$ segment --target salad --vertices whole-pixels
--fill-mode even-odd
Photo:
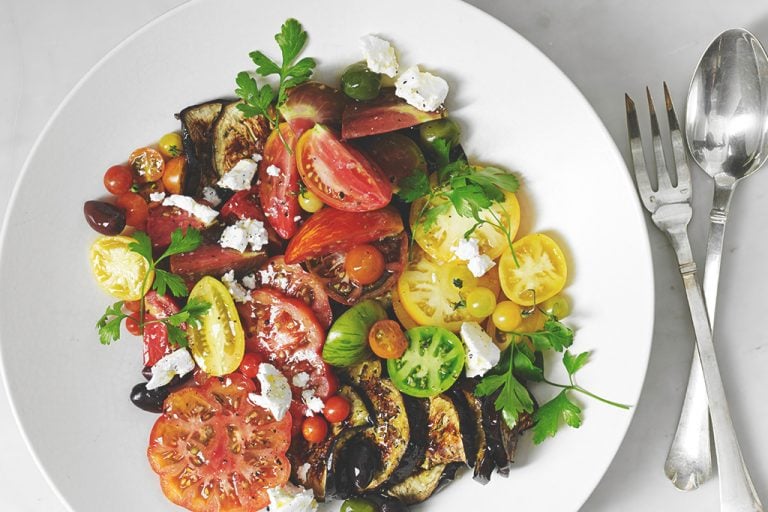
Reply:
[[[217,99],[186,107],[176,115],[182,128],[132,152],[126,162],[110,167],[103,176],[109,198],[84,204],[85,221],[101,235],[90,246],[89,259],[97,284],[115,300],[96,323],[102,345],[119,341],[124,331],[143,340],[142,381],[131,390],[130,399],[139,408],[158,415],[148,439],[147,459],[169,501],[193,511],[311,511],[321,502],[342,499],[342,512],[396,511],[424,501],[465,470],[483,485],[495,474],[509,476],[519,438],[529,429],[537,445],[566,425],[579,428],[583,417],[576,393],[627,409],[580,387],[573,376],[588,362],[589,352],[571,353],[575,332],[562,322],[571,309],[564,294],[568,263],[559,242],[542,233],[518,233],[522,213],[516,195],[519,178],[503,169],[469,162],[461,143],[461,127],[443,107],[450,88],[445,80],[414,65],[403,69],[391,42],[369,34],[361,39],[362,60],[344,69],[337,85],[311,81],[316,60],[302,55],[308,36],[299,22],[289,18],[276,36],[280,60],[256,50],[250,54],[256,68],[236,75],[236,99]],[[547,402],[537,402],[530,388],[534,382],[557,387],[560,393]],[[568,382],[550,382],[544,365],[563,364]]]

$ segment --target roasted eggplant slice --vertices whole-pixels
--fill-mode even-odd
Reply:
[[[525,431],[533,427],[534,422],[533,421],[532,415],[523,412],[514,428],[510,428],[503,420],[501,423],[501,435],[503,446],[509,462],[514,463],[517,445],[519,439]]]
[[[214,100],[212,101],[187,107],[175,116],[181,121],[183,148],[187,163],[182,192],[197,198],[203,186],[211,185],[219,179],[212,167],[212,143],[211,132],[214,124],[227,100]]]
[[[460,425],[459,414],[453,402],[447,397],[442,394],[429,399],[428,426],[428,443],[422,468],[427,469],[437,465],[443,465],[454,462],[466,463],[467,458],[465,452]]]
[[[212,166],[218,176],[223,175],[242,159],[251,158],[253,154],[261,154],[266,140],[270,132],[270,123],[264,116],[257,116],[246,119],[243,114],[236,106],[241,102],[237,101],[225,105],[215,122],[212,129],[212,139],[213,147]]]
[[[452,401],[458,416],[460,432],[466,459],[465,462],[467,466],[474,467],[477,458],[478,444],[478,422],[477,417],[470,405],[466,395],[455,385],[444,394]]]
[[[409,505],[422,502],[431,496],[437,489],[440,483],[445,467],[445,465],[437,465],[429,469],[424,469],[417,472],[402,482],[391,487],[387,490],[387,494],[397,498]]]
[[[485,432],[483,426],[482,401],[474,395],[473,390],[475,384],[471,381],[464,381],[460,387],[460,392],[465,398],[475,426],[475,447],[474,464],[470,465],[475,468],[473,478],[477,481],[483,484],[487,484],[493,471],[495,466],[492,457],[487,456],[487,446]]]

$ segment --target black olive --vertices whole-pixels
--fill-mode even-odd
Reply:
[[[126,224],[126,219],[125,212],[120,208],[112,204],[100,201],[86,201],[84,204],[84,213],[87,223],[96,231],[105,235],[116,235],[122,232]]]
[[[163,403],[167,396],[193,375],[193,372],[189,372],[182,377],[174,376],[172,380],[166,385],[150,390],[146,388],[146,382],[138,384],[132,388],[130,398],[132,403],[141,409],[150,412],[161,413],[163,409]]]
[[[147,381],[151,379],[152,375],[152,367],[150,366],[144,366],[142,370],[142,375]]]

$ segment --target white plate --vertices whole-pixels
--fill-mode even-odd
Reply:
[[[334,82],[344,65],[359,60],[358,37],[373,32],[394,41],[403,65],[419,64],[449,79],[452,89],[447,107],[465,128],[464,141],[472,159],[515,169],[523,178],[524,229],[555,233],[569,253],[570,272],[568,289],[575,313],[569,320],[577,329],[575,350],[594,350],[592,361],[578,377],[582,385],[622,402],[637,403],[649,355],[653,319],[652,270],[645,224],[626,168],[608,133],[577,89],[546,57],[508,27],[474,8],[454,0],[363,2],[358,0],[257,2],[252,0],[208,1],[187,4],[149,24],[105,57],[76,87],[48,124],[27,163],[7,215],[0,261],[0,339],[9,392],[23,431],[48,479],[70,508],[79,512],[111,510],[177,510],[164,497],[145,457],[146,444],[154,416],[136,409],[128,400],[129,389],[140,380],[140,343],[129,337],[107,348],[99,345],[94,324],[110,300],[96,288],[87,265],[87,248],[96,235],[82,219],[82,202],[104,195],[100,178],[107,167],[126,158],[131,149],[153,142],[160,134],[179,128],[172,115],[189,104],[232,94],[236,72],[253,68],[247,53],[257,48],[275,54],[273,35],[288,16],[298,17],[312,38],[305,54],[318,58],[318,78]],[[583,428],[566,430],[536,448],[527,436],[509,480],[497,477],[483,488],[466,475],[426,503],[429,510],[472,510],[478,502],[527,510],[576,511],[596,486],[617,450],[633,414],[582,398],[585,419]]]

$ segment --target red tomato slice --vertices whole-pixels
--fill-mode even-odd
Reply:
[[[147,233],[150,238],[155,249],[164,249],[170,244],[171,238],[171,233],[178,228],[182,228],[185,232],[187,227],[192,227],[200,230],[205,227],[204,223],[197,218],[191,215],[185,211],[172,206],[164,206],[158,205],[149,209],[149,214],[147,219],[146,228]]]
[[[312,308],[317,317],[324,327],[330,327],[332,320],[332,313],[328,297],[322,284],[315,276],[304,270],[299,264],[286,264],[283,256],[276,256],[265,263],[257,274],[262,285],[279,290],[289,297],[300,299]]]
[[[300,137],[296,146],[295,155],[299,173],[305,185],[326,204],[341,210],[356,212],[361,212],[380,209],[389,204],[392,196],[392,187],[386,177],[377,165],[368,159],[360,152],[347,143],[342,141],[332,130],[320,124],[316,124],[313,128],[307,131]]]
[[[168,336],[167,327],[162,323],[147,323],[157,319],[166,318],[174,314],[179,312],[179,308],[170,297],[158,295],[155,291],[149,291],[144,298],[145,304],[145,323],[143,335],[144,348],[143,349],[143,358],[144,366],[152,366],[163,357],[171,352]]]
[[[280,132],[273,130],[265,144],[262,160],[259,165],[260,195],[261,202],[268,222],[283,239],[290,239],[297,231],[297,218],[301,212],[298,201],[299,187],[299,176],[296,164],[296,159],[293,154],[300,133],[296,133],[287,123],[280,123],[279,128]],[[277,168],[276,177],[269,173],[275,173],[272,166]],[[290,147],[290,151],[286,148],[286,144]]]
[[[170,260],[170,271],[182,277],[190,290],[199,279],[206,275],[214,276],[218,278],[230,270],[234,270],[237,275],[246,274],[256,269],[266,260],[267,256],[265,251],[256,252],[248,250],[242,253],[234,249],[222,247],[214,243],[201,244],[195,251],[171,255]]]
[[[255,384],[237,373],[221,378],[211,378],[199,387],[188,387],[172,393],[165,401],[163,414],[158,418],[152,430],[147,454],[151,467],[159,476],[162,489],[167,498],[176,504],[196,512],[238,512],[262,509],[270,503],[265,489],[285,485],[290,475],[290,465],[285,455],[290,442],[291,414],[277,422],[267,410],[250,403],[248,393],[256,391]]]
[[[338,386],[335,376],[330,368],[322,359],[321,352],[325,337],[323,329],[310,308],[301,300],[287,297],[278,291],[267,288],[260,288],[251,292],[252,301],[237,305],[246,335],[246,352],[255,352],[284,373],[291,384],[295,375],[305,371],[309,376],[309,382],[305,389],[313,389],[318,397],[327,398],[335,392]],[[294,399],[301,402],[301,389],[292,386]]]
[[[223,205],[220,211],[220,218],[228,224],[240,219],[252,219],[261,221],[265,221],[264,213],[260,205],[258,195],[259,187],[253,187],[249,189],[238,191]]]
[[[288,244],[285,255],[285,261],[290,264],[303,262],[309,258],[316,257],[329,253],[339,251],[345,251],[357,245],[368,243],[387,237],[397,235],[403,232],[404,228],[401,216],[395,209],[390,207],[379,210],[358,213],[325,208],[311,216],[302,226],[298,233]]]

